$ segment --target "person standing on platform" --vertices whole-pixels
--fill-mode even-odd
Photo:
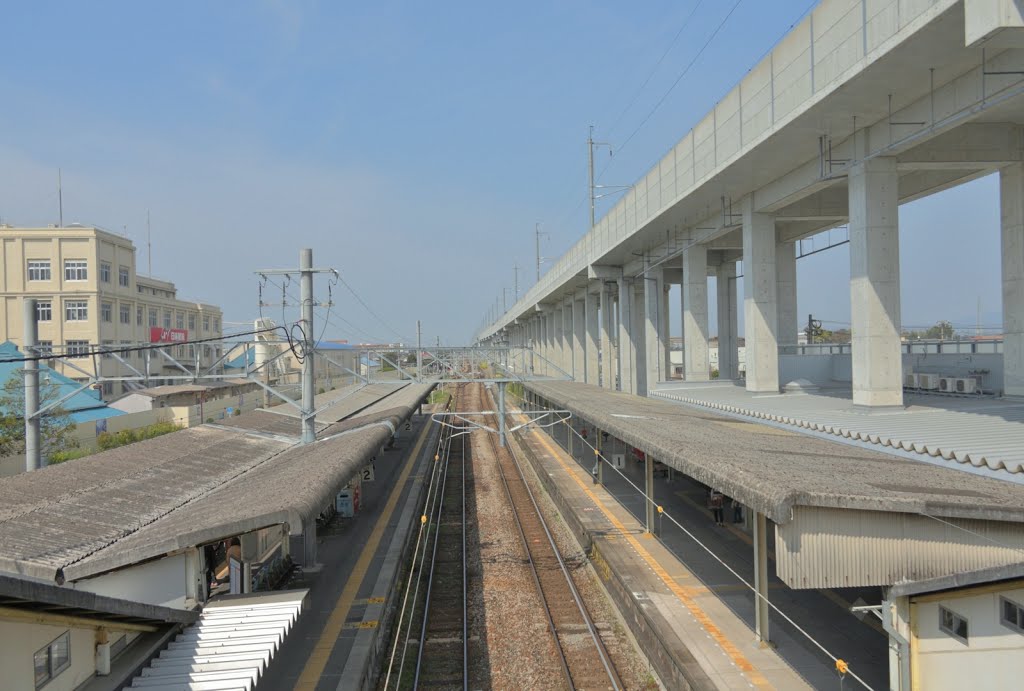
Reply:
[[[709,502],[716,525],[720,526],[724,526],[724,495],[716,489],[713,489],[710,496]]]
[[[733,498],[731,504],[733,511],[733,523],[742,523],[744,519],[743,518],[743,507],[741,503],[737,499]]]

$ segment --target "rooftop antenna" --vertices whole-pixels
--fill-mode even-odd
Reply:
[[[146,223],[147,235],[147,250],[148,272],[148,276],[152,278],[152,250],[151,239],[150,216],[150,212],[147,208],[147,219]]]
[[[59,222],[58,227],[63,227],[63,213],[62,190],[62,177],[61,170],[62,169],[58,168],[58,191],[59,213]]]

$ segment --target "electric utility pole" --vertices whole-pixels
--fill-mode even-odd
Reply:
[[[315,407],[314,403],[315,383],[314,358],[315,338],[313,318],[313,310],[316,305],[313,294],[313,275],[319,273],[331,273],[337,276],[338,272],[330,268],[318,269],[313,268],[312,249],[305,248],[300,251],[300,266],[298,270],[268,270],[254,272],[261,276],[299,274],[300,282],[300,289],[302,340],[302,397],[300,406],[302,426],[302,444],[308,444],[315,441]],[[283,328],[289,329],[288,325],[284,323]]]
[[[25,360],[24,365],[24,384],[25,466],[26,473],[42,468],[40,445],[41,433],[41,421],[39,415],[39,406],[40,398],[38,360]],[[23,351],[26,358],[30,358],[36,355],[34,348],[37,344],[38,331],[37,326],[37,299],[25,298],[24,302],[24,336]]]
[[[548,234],[540,230],[540,224],[539,222],[535,224],[536,263],[536,274],[537,282],[539,282],[541,277],[541,264],[543,260],[542,256],[541,256],[540,241],[542,235],[548,235]]]
[[[594,169],[594,153],[595,149],[603,146],[608,148],[609,156],[612,156],[614,151],[610,143],[604,142],[594,141],[593,136],[594,125],[590,125],[587,143],[588,147],[589,194],[590,200],[590,228],[594,228],[596,221],[595,210],[596,200],[615,193],[630,189],[631,186],[607,185],[596,185]],[[606,194],[595,194],[598,189],[606,189],[613,191]]]
[[[416,341],[417,349],[416,357],[417,377],[418,379],[422,380],[422,336],[421,321],[417,320],[416,324],[417,342]]]
[[[518,274],[519,268],[517,263],[513,266],[514,272],[514,289],[515,299],[517,303],[519,299],[519,293]]]

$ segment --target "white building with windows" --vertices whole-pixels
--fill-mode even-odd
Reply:
[[[16,228],[0,224],[0,342],[8,339],[21,347],[23,339],[23,300],[27,297],[37,298],[39,346],[78,357],[69,362],[55,361],[54,366],[65,376],[81,380],[94,373],[114,377],[133,374],[128,366],[111,356],[87,356],[96,346],[123,347],[135,344],[168,343],[172,356],[188,363],[212,364],[223,353],[221,344],[172,345],[192,340],[222,337],[222,314],[220,308],[206,303],[178,300],[176,286],[168,281],[136,274],[136,249],[129,239],[95,227]],[[163,383],[159,377],[181,372],[164,358],[150,357],[151,386]],[[127,363],[145,372],[145,354],[136,351],[122,356]],[[118,395],[132,388],[124,383],[104,382],[104,395]]]

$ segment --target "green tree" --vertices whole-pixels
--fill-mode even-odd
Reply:
[[[24,405],[24,387],[23,370],[17,370],[4,384],[0,396],[0,456],[23,454],[25,450]],[[75,426],[66,410],[59,405],[47,411],[41,419],[40,430],[41,455],[45,460],[53,454],[77,447],[78,443],[71,435]],[[56,384],[40,382],[40,409],[60,399],[60,387]]]
[[[928,339],[940,339],[938,340],[951,339],[954,337],[954,327],[949,321],[943,320],[938,322],[927,330],[924,337]]]

